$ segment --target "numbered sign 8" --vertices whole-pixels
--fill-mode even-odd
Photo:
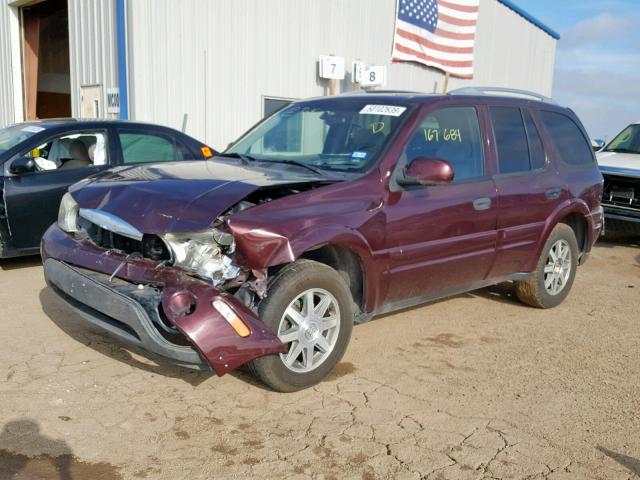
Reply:
[[[363,87],[383,86],[386,85],[386,66],[370,66],[362,72],[362,76],[360,82]]]

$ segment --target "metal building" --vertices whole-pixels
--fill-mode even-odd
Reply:
[[[348,66],[354,60],[388,67],[386,88],[435,92],[442,91],[443,73],[412,63],[390,63],[397,0],[0,0],[0,126],[28,119],[72,115],[78,117],[110,116],[162,123],[179,129],[186,123],[186,132],[221,149],[264,115],[281,105],[281,100],[327,95],[327,83],[318,77],[318,56],[329,53],[344,57]],[[450,79],[449,88],[473,84],[523,88],[551,94],[557,34],[508,0],[481,0],[476,35],[473,80]],[[339,93],[354,89],[349,75],[337,85]]]

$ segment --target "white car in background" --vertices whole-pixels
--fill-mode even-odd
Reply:
[[[606,221],[605,226],[607,231],[610,231],[640,235],[640,122],[628,126],[600,151],[596,154],[599,166],[604,179],[604,187],[602,203],[604,209]]]

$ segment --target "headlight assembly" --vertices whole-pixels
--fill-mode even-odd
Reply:
[[[231,234],[214,229],[204,231],[188,233],[169,233],[161,236],[172,252],[174,266],[187,270],[202,278],[212,281],[214,286],[236,277],[240,270],[225,253],[232,253],[236,245]]]
[[[57,225],[64,231],[69,233],[78,232],[78,218],[79,206],[70,193],[65,193],[60,203]]]

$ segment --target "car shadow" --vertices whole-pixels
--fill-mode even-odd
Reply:
[[[504,304],[514,304],[523,305],[518,299],[516,295],[513,283],[509,282],[505,282],[493,285],[477,290],[470,292],[471,296],[497,301]]]
[[[615,461],[627,469],[636,476],[640,476],[640,460],[626,455],[617,453],[609,450],[601,446],[595,447],[602,453]]]
[[[376,315],[368,321],[375,321],[385,319],[385,318],[405,313],[407,312],[449,301],[456,298],[473,298],[473,292],[466,292],[468,293],[457,294],[446,297],[440,298],[422,303],[405,307],[400,309],[385,313]],[[355,324],[356,326],[359,324]]]
[[[42,261],[40,255],[33,255],[31,256],[19,257],[3,259],[0,259],[0,270],[6,271],[25,268],[33,267],[42,265]]]
[[[602,237],[594,244],[598,247],[609,248],[614,248],[618,246],[622,246],[636,248],[640,248],[640,238],[631,236],[622,236],[618,237]]]
[[[43,435],[37,422],[31,419],[24,418],[7,422],[0,431],[0,479],[29,479],[44,478],[54,480],[70,480],[91,478],[105,480],[118,480],[122,478],[117,467],[105,462],[93,463],[84,462],[75,457],[72,450],[65,440],[51,438]],[[44,453],[32,456],[15,452],[21,451],[32,451],[34,447]]]
[[[182,380],[193,386],[197,386],[213,376],[213,372],[195,370],[173,365],[156,363],[141,351],[139,355],[148,361],[140,361],[132,354],[135,350],[107,333],[102,332],[85,321],[75,313],[66,308],[49,287],[40,290],[39,298],[44,313],[64,332],[75,340],[105,356],[115,359],[132,367],[163,376]]]
[[[640,249],[640,238],[636,236],[637,237],[625,236],[627,237],[611,238],[606,237],[599,240],[596,244],[597,247],[608,248],[614,248],[619,246],[635,248]],[[634,266],[640,267],[640,254],[634,257],[634,262],[635,262]]]

